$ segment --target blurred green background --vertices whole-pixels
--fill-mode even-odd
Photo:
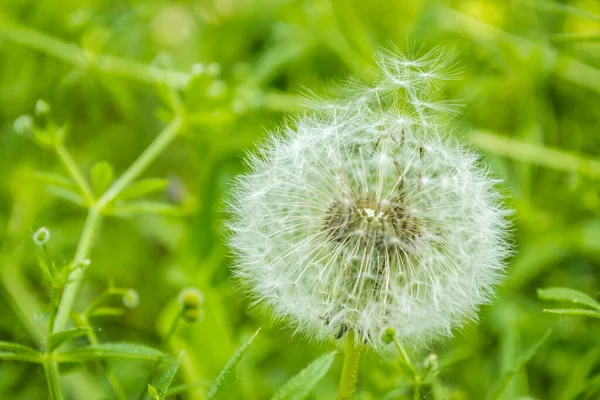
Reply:
[[[94,164],[106,159],[117,174],[123,172],[170,120],[169,99],[176,94],[187,113],[188,122],[183,132],[142,176],[169,179],[168,189],[149,197],[178,207],[158,214],[133,213],[104,218],[75,308],[81,310],[111,283],[139,291],[140,305],[117,317],[96,318],[91,322],[100,341],[131,341],[157,346],[177,311],[176,298],[182,287],[197,286],[204,294],[204,316],[197,324],[182,323],[169,346],[173,355],[185,350],[176,384],[200,384],[179,397],[199,400],[233,353],[261,325],[264,330],[236,369],[235,380],[227,382],[221,398],[263,400],[317,356],[337,347],[335,343],[309,343],[252,308],[230,271],[231,257],[224,241],[224,200],[233,178],[244,170],[243,156],[289,116],[303,111],[303,94],[309,91],[318,93],[350,74],[365,75],[375,50],[395,46],[404,51],[444,47],[455,49],[461,66],[461,78],[445,88],[443,96],[462,103],[455,134],[479,149],[498,177],[514,213],[515,253],[495,302],[482,310],[480,321],[457,332],[455,337],[413,356],[418,361],[435,352],[441,369],[434,388],[425,390],[426,398],[483,399],[504,371],[514,367],[525,351],[552,327],[552,335],[532,359],[510,381],[501,399],[600,399],[600,328],[595,320],[542,313],[549,303],[536,299],[536,288],[566,286],[597,296],[600,289],[600,165],[596,159],[600,150],[600,2],[593,0],[556,1],[476,0],[435,1],[415,0],[200,0],[194,1],[0,0],[0,321],[0,339],[40,347],[50,293],[37,265],[38,252],[30,237],[42,225],[52,232],[47,251],[57,263],[70,262],[78,242],[87,210],[56,195],[33,171],[66,174],[54,153],[37,145],[29,135],[16,133],[12,122],[22,114],[33,114],[38,99],[47,100],[52,112],[37,123],[72,126],[65,144],[86,176]],[[410,381],[394,361],[366,353],[361,370],[359,399],[407,399],[402,390]],[[37,365],[0,361],[0,399],[47,399],[44,370]],[[110,386],[97,364],[61,369],[63,385],[78,389],[66,398],[112,399]],[[128,394],[144,388],[145,363],[121,362],[113,367]],[[309,399],[334,399],[341,364],[340,357]]]

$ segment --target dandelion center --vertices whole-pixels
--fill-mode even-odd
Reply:
[[[355,256],[366,252],[370,254],[374,252],[382,256],[405,257],[409,255],[422,231],[421,223],[415,216],[411,214],[409,204],[401,194],[395,196],[390,200],[385,199],[380,201],[376,200],[374,196],[342,199],[334,199],[327,210],[323,228],[327,235],[328,242],[343,247],[345,255]]]

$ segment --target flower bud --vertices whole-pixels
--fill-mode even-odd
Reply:
[[[29,115],[21,115],[14,121],[13,126],[14,130],[19,134],[25,135],[31,133],[34,127],[34,125],[33,118]]]
[[[396,332],[393,328],[389,327],[388,327],[385,332],[382,336],[382,339],[383,343],[388,344],[392,343],[394,340],[396,336]]]
[[[132,289],[128,289],[124,295],[122,297],[123,304],[128,308],[136,308],[139,304],[139,294],[136,290]]]
[[[49,114],[50,110],[50,106],[45,100],[41,99],[39,99],[36,103],[35,107],[35,111],[36,115],[41,116],[43,116]]]
[[[34,241],[36,245],[41,246],[45,244],[49,241],[50,237],[50,232],[47,228],[43,227],[40,227],[33,235],[33,241]]]
[[[178,297],[178,303],[180,304],[182,311],[182,316],[186,321],[191,322],[196,322],[202,317],[203,311],[202,307],[204,298],[201,292],[196,288],[186,288],[181,291]]]

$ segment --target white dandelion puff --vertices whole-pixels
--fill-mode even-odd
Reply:
[[[492,298],[494,285],[499,281],[509,249],[506,240],[507,214],[487,170],[479,164],[477,155],[450,137],[450,127],[441,113],[455,110],[447,103],[436,102],[433,98],[445,80],[454,78],[453,60],[439,50],[419,58],[411,59],[387,52],[378,57],[379,77],[370,85],[353,81],[343,97],[317,107],[271,137],[258,153],[249,157],[250,172],[237,181],[230,205],[232,215],[230,243],[237,257],[235,272],[250,288],[257,302],[270,308],[275,316],[290,322],[297,331],[317,340],[338,337],[351,330],[364,342],[378,348],[387,329],[392,328],[403,343],[415,345],[450,334],[452,330],[475,318],[478,307]]]

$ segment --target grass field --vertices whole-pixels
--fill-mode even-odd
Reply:
[[[478,151],[502,184],[497,185],[513,212],[510,239],[514,249],[495,299],[480,310],[479,319],[424,348],[409,349],[409,367],[395,350],[388,357],[368,350],[362,355],[356,399],[600,399],[600,305],[593,300],[600,294],[600,5],[596,0],[409,0],[228,0],[136,1],[0,0],[0,399],[145,399],[336,399],[345,350],[339,340],[311,342],[251,303],[232,271],[233,257],[225,239],[226,203],[236,176],[247,170],[243,159],[284,123],[307,109],[306,97],[334,91],[350,74],[368,80],[377,50],[396,48],[407,55],[439,47],[455,53],[460,74],[442,90],[441,97],[460,104],[451,134]]]

